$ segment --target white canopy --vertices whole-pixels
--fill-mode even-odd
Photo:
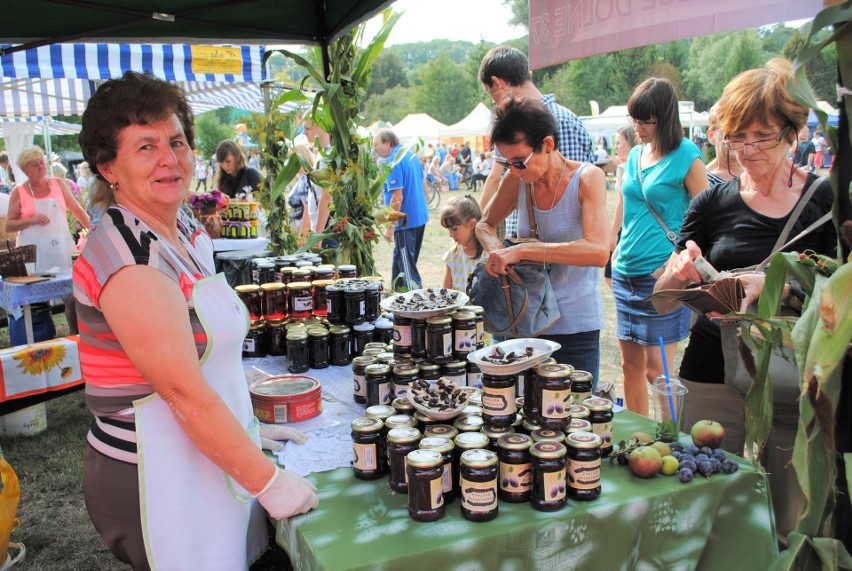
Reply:
[[[601,115],[580,118],[586,128],[592,136],[599,135],[612,135],[620,128],[628,124],[627,113],[627,105],[609,106]],[[683,128],[689,129],[691,135],[694,127],[703,127],[708,125],[708,113],[695,112],[693,102],[679,102],[680,120]]]
[[[425,113],[409,114],[392,128],[393,131],[401,141],[405,141],[418,138],[422,138],[425,140],[436,140],[440,138],[442,129],[446,129],[448,127]]]
[[[486,136],[490,134],[492,118],[492,111],[481,102],[464,118],[455,124],[446,127],[440,130],[441,137],[459,137]]]

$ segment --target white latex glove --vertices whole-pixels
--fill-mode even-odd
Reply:
[[[286,469],[276,468],[274,475],[264,488],[256,497],[270,516],[276,519],[285,519],[292,516],[306,513],[317,506],[319,502],[316,487],[306,479]]]
[[[308,435],[296,429],[284,426],[261,424],[259,430],[261,441],[262,449],[273,451],[279,451],[284,449],[284,445],[282,441],[292,441],[298,444],[302,444],[308,439]]]

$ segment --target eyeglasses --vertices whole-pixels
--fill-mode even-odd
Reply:
[[[627,119],[635,126],[652,126],[657,124],[657,120],[642,120],[636,119],[629,115],[626,115]]]
[[[789,124],[788,126],[781,130],[777,136],[771,138],[763,139],[751,142],[739,141],[731,141],[727,140],[727,136],[723,141],[727,149],[734,151],[740,151],[744,150],[746,146],[751,146],[753,150],[768,150],[776,147],[780,145],[790,128]]]
[[[501,157],[497,157],[493,160],[498,164],[506,168],[512,167],[519,170],[524,170],[527,168],[527,164],[533,156],[536,150],[541,144],[545,140],[542,138],[533,148],[530,154],[522,161],[510,161]]]

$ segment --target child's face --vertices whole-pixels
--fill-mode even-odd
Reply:
[[[450,237],[457,243],[463,246],[465,246],[475,238],[475,234],[474,229],[477,222],[475,219],[470,219],[465,223],[449,227],[448,229]]]

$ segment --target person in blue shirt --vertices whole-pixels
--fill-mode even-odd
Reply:
[[[386,236],[390,240],[392,235],[394,243],[391,283],[394,289],[401,286],[410,289],[422,288],[422,281],[416,266],[422,244],[425,228],[428,218],[423,169],[419,158],[409,150],[403,150],[395,133],[389,129],[380,129],[374,138],[373,149],[379,157],[385,160],[391,171],[385,182],[384,197],[384,204],[403,214],[394,227],[389,227]]]

